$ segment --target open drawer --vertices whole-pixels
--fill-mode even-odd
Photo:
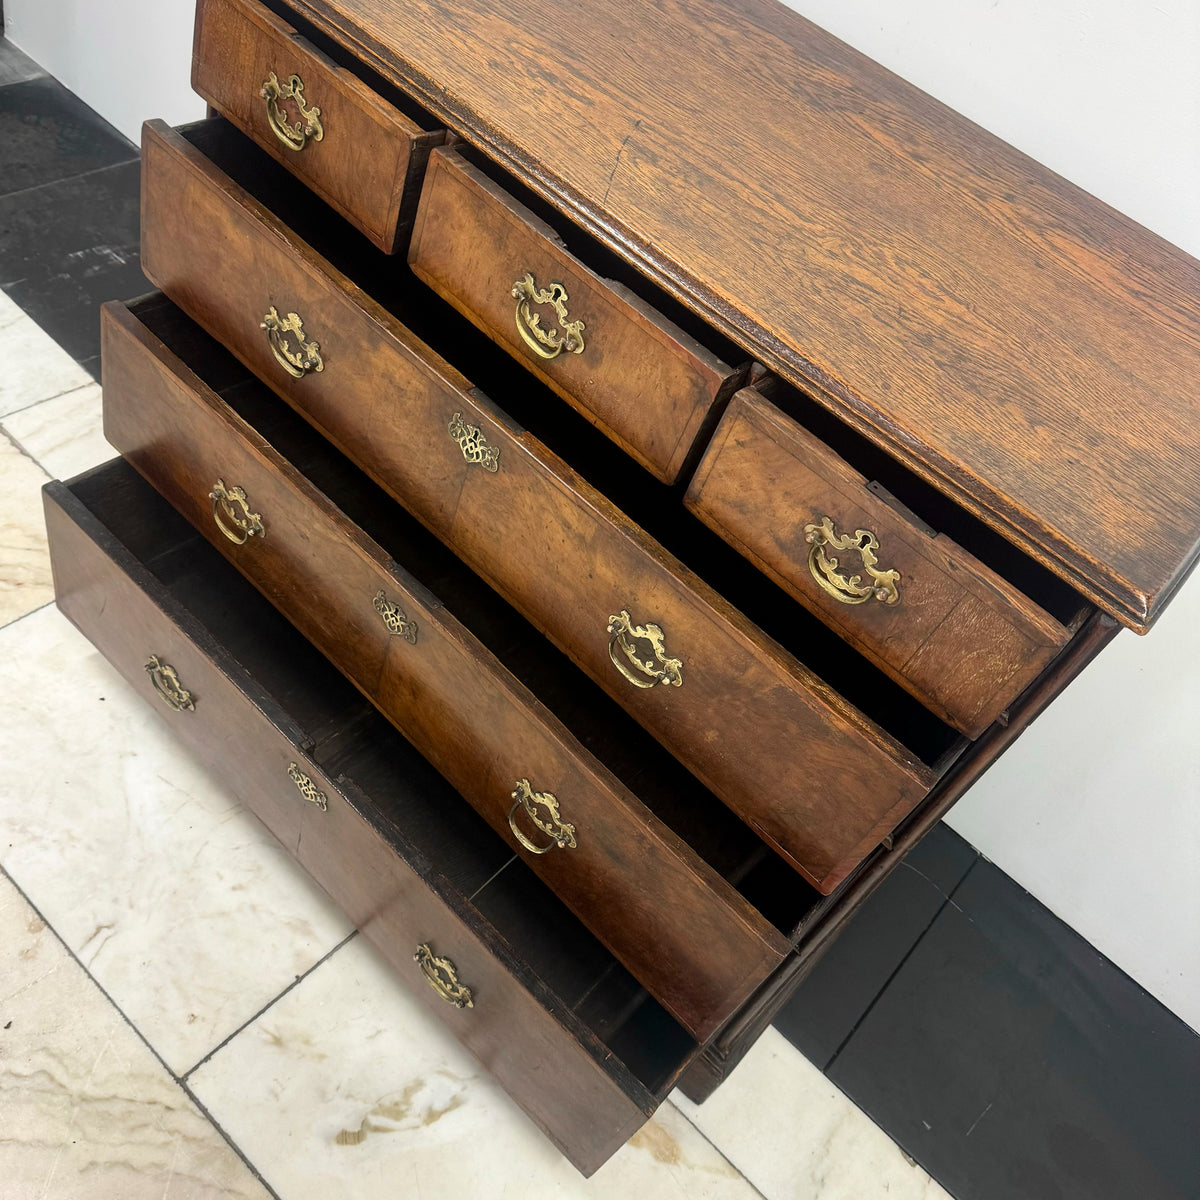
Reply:
[[[59,608],[167,721],[183,742],[249,807],[378,947],[433,1015],[441,1019],[582,1172],[590,1174],[625,1142],[659,1105],[698,1045],[624,970],[404,739],[129,466],[118,459],[69,483],[48,483],[43,494]]]

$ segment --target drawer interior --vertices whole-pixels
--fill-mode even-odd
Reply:
[[[259,199],[333,265],[349,276],[431,347],[461,369],[518,424],[526,428],[777,642],[924,762],[940,771],[966,747],[966,739],[928,710],[757,571],[748,568],[739,554],[687,511],[682,502],[686,476],[673,485],[658,484],[603,435],[393,259],[348,236],[343,226],[329,221],[322,205],[293,186],[287,173],[228,124],[216,119],[183,128],[181,133],[235,181]]]
[[[254,428],[399,563],[419,579],[557,718],[649,808],[786,936],[794,936],[821,898],[771,849],[533,627],[396,503],[165,298],[155,295],[130,306],[131,311]]]
[[[386,837],[395,830],[497,930],[519,958],[610,1050],[649,1091],[661,1099],[698,1049],[694,1041],[626,972],[592,935],[417,752],[299,633],[127,464],[118,459],[70,482],[72,493],[232,655],[310,739],[306,751],[339,786],[347,787],[361,813]]]

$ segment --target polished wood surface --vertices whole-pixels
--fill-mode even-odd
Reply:
[[[1134,629],[1146,629],[1195,561],[1200,545],[1200,264],[772,0],[598,1],[553,21],[531,0],[288,0],[292,5],[677,295],[767,364],[793,380]]]
[[[867,488],[867,479],[752,388],[735,395],[690,485],[686,505],[794,597],[935,712],[970,736],[977,737],[1039,673],[1070,637],[1067,629],[951,540],[923,527]],[[806,528],[828,516],[841,536],[868,529],[878,539],[879,570],[899,570],[898,603],[842,603],[820,587],[810,570]],[[851,551],[832,552],[845,576],[858,574],[869,583],[860,558]]]
[[[57,596],[64,613],[148,701],[159,707],[173,730],[266,825],[388,959],[415,996],[481,1060],[515,1100],[585,1175],[593,1172],[643,1124],[659,1101],[543,982],[419,846],[406,842],[402,833],[383,836],[378,818],[370,820],[353,778],[336,784],[298,747],[296,726],[260,691],[231,657],[61,483],[46,485],[45,504]],[[472,988],[473,1008],[456,1009],[431,988],[412,957],[422,942],[452,959],[462,981]],[[147,644],[159,647],[195,693],[195,711],[172,712],[156,698],[143,666]],[[304,800],[286,772],[295,762],[326,796],[325,812]]]
[[[423,130],[347,70],[335,64],[255,0],[200,0],[197,6],[192,69],[192,86],[210,105],[236,125],[384,250],[391,253],[403,228],[402,211],[410,223],[429,149],[445,140],[443,132]],[[319,108],[324,136],[296,150],[282,144],[271,127],[261,90],[272,71],[282,83],[295,73],[302,79],[306,104]],[[281,102],[288,121],[299,121],[294,100]]]
[[[726,398],[735,372],[628,291],[599,277],[569,253],[555,233],[453,149],[431,155],[409,250],[409,261],[416,274],[665,483],[675,481],[714,405]],[[529,349],[518,332],[512,287],[529,273],[543,291],[556,282],[565,288],[568,320],[584,320],[582,353],[563,352],[549,362]],[[548,305],[531,306],[543,329],[557,331],[554,310]]]
[[[430,351],[317,256],[179,135],[154,122],[144,131],[143,267],[152,280],[424,521],[821,891],[831,891],[929,790],[934,772],[762,633],[529,435],[521,433],[450,368],[439,369]],[[609,618],[625,610],[638,625],[653,621],[665,631],[668,652],[683,661],[684,686],[640,689],[621,676],[610,655]],[[257,326],[267,297],[298,309],[321,342],[326,368],[296,381],[279,368]],[[456,412],[501,451],[495,474],[467,461],[446,428]],[[232,247],[224,256],[208,252],[214,243]]]
[[[105,436],[128,460],[374,702],[684,1026],[701,1040],[714,1033],[782,959],[790,945],[776,929],[630,792],[417,581],[353,524],[201,381],[123,305],[112,303],[103,310]],[[578,834],[575,848],[535,856],[515,838],[508,821],[517,781],[555,794]],[[244,488],[266,534],[235,545],[215,525],[209,491],[217,476]],[[380,590],[416,626],[415,643],[390,634],[372,606]]]

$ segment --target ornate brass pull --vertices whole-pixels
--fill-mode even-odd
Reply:
[[[310,140],[320,142],[323,138],[323,128],[320,120],[321,108],[307,106],[303,93],[304,85],[299,75],[293,74],[282,84],[273,70],[260,88],[260,95],[266,102],[267,118],[272,131],[282,144],[293,151],[302,151]],[[294,100],[299,113],[299,118],[294,124],[288,121],[280,102],[284,100]]]
[[[373,599],[373,606],[391,635],[401,637],[410,644],[416,645],[418,634],[418,627],[416,622],[408,620],[405,613],[398,605],[388,600],[384,591],[380,590]]]
[[[526,273],[523,278],[516,280],[510,293],[516,301],[515,322],[518,333],[527,346],[539,357],[549,360],[555,358],[564,351],[580,355],[585,349],[583,334],[585,326],[582,320],[569,321],[566,305],[568,297],[563,285],[558,282],[552,283],[549,289],[538,289],[532,273]],[[559,329],[542,329],[540,315],[532,310],[532,304],[549,305],[554,309]]]
[[[297,763],[291,762],[288,768],[288,774],[303,797],[322,811],[327,811],[328,803],[326,794],[320,790],[309,776],[300,770]]]
[[[634,625],[628,611],[623,610],[610,616],[608,625],[610,658],[624,677],[639,688],[648,689],[658,684],[678,687],[682,685],[682,661],[666,654],[663,630],[657,624],[649,623],[643,626]],[[647,643],[654,658],[638,648],[637,641]]]
[[[260,515],[250,511],[246,493],[239,485],[228,489],[222,480],[218,479],[208,497],[213,501],[213,519],[225,537],[236,544],[244,544],[251,536],[265,536],[265,529]]]
[[[459,446],[464,458],[467,462],[479,465],[490,473],[497,473],[499,464],[500,449],[489,444],[483,436],[481,429],[465,422],[461,413],[456,412],[448,423],[447,429],[450,436]]]
[[[305,341],[302,318],[296,312],[290,312],[282,318],[276,308],[271,306],[260,325],[267,335],[272,352],[278,363],[294,378],[301,378],[311,372],[321,372],[325,368],[318,341],[312,340]],[[289,333],[296,338],[299,347],[293,350],[288,340]]]
[[[154,687],[165,703],[176,711],[194,711],[195,705],[193,695],[182,686],[174,667],[163,661],[156,655],[151,655],[145,666]]]
[[[853,535],[837,535],[830,517],[824,515],[818,523],[805,525],[806,541],[811,544],[808,565],[813,578],[821,589],[841,603],[857,605],[873,599],[893,606],[901,601],[898,586],[901,576],[898,570],[877,570],[879,542],[870,530],[856,530]],[[839,559],[826,553],[827,548],[837,551],[852,551],[859,554],[865,571],[871,578],[865,585],[861,574],[848,575],[839,572]]]
[[[431,987],[445,1000],[460,1009],[474,1007],[471,989],[459,981],[454,963],[448,958],[435,956],[429,944],[423,942],[417,949],[413,956]]]
[[[575,827],[561,818],[558,800],[552,792],[534,792],[528,780],[522,778],[517,783],[512,795],[514,802],[508,817],[510,827],[518,842],[533,854],[538,855],[546,853],[555,848],[570,849],[576,848]],[[517,825],[517,812],[523,809],[536,828],[552,839],[549,845],[539,847],[526,836]],[[546,815],[542,815],[539,809],[544,810]]]

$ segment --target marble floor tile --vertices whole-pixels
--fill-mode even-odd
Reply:
[[[792,1046],[776,1029],[770,1027],[724,1084],[700,1107],[678,1093],[672,1095],[681,1110],[768,1200],[951,1200],[950,1196]]]
[[[54,597],[40,491],[49,476],[0,431],[0,627],[47,604]]]
[[[136,695],[52,605],[0,630],[0,695],[6,699],[0,742],[6,787],[0,791],[0,862],[111,997],[177,1074],[187,1070],[341,941],[351,927],[257,822],[184,753],[154,709]]]
[[[101,387],[94,382],[24,409],[0,420],[0,427],[53,478],[67,479],[116,456],[116,452],[104,438],[102,426]]]
[[[416,1002],[366,942],[357,938],[336,953],[198,1069],[188,1080],[192,1090],[283,1200],[329,1200],[330,1196],[370,1200],[425,1196],[457,1196],[480,1200],[541,1200],[574,1197],[659,1200],[751,1200],[757,1193],[670,1104],[588,1181],[583,1179],[505,1096],[470,1055]]]
[[[0,417],[92,382],[89,372],[82,367],[24,312],[9,296],[0,291],[0,345],[3,349],[4,369],[0,374]]]
[[[9,1200],[263,1200],[269,1194],[7,879],[0,875],[0,1195]]]
[[[5,38],[0,35],[0,87],[4,87],[47,74],[42,67],[26,55]]]

